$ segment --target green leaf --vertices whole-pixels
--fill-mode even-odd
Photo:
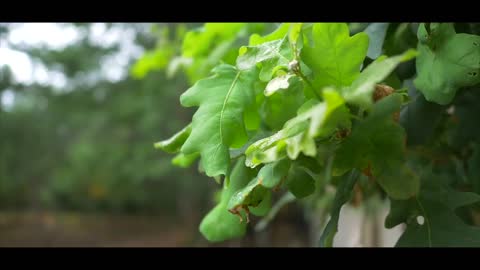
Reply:
[[[164,46],[166,47],[156,49],[155,51],[145,53],[133,66],[131,70],[131,73],[134,78],[141,79],[145,77],[147,73],[153,70],[159,70],[165,68],[169,63],[169,62],[174,55],[174,48],[170,46]]]
[[[480,228],[467,225],[450,210],[440,203],[434,202],[423,202],[421,206],[425,209],[424,218],[428,219],[428,225],[427,221],[422,225],[413,222],[408,225],[407,229],[397,242],[396,247],[480,247]]]
[[[409,168],[405,167],[405,133],[402,127],[393,120],[393,113],[399,110],[402,103],[402,98],[400,94],[393,94],[382,99],[373,106],[373,110],[367,118],[356,125],[345,141],[343,141],[336,153],[333,169],[333,175],[341,175],[353,168],[361,170],[369,170],[372,176],[392,198],[399,199],[405,199],[410,197],[417,193],[419,188],[419,183],[418,179]]]
[[[286,185],[290,192],[297,198],[303,198],[312,194],[315,190],[315,181],[313,177],[302,167],[297,165],[298,166],[293,166],[290,170],[286,181]]]
[[[289,42],[298,49],[301,49],[303,46],[302,29],[304,28],[304,24],[302,23],[292,23],[290,29],[288,33]]]
[[[255,69],[250,70],[240,71],[232,66],[224,64],[216,67],[213,71],[214,75],[206,79],[200,80],[183,94],[180,99],[182,105],[186,107],[199,106],[192,119],[192,130],[190,135],[180,150],[186,154],[200,152],[206,174],[209,176],[224,175],[228,172],[230,159],[229,152],[229,147],[237,148],[242,146],[248,140],[243,117],[245,109],[255,102],[255,98],[253,87],[257,73]]]
[[[186,73],[191,84],[209,75],[211,69],[222,62],[228,64],[234,65],[238,50],[235,44],[236,40],[247,34],[246,30],[250,29],[246,23],[205,23],[202,27],[191,30],[184,36],[182,47],[182,58],[187,59],[191,59],[191,63],[186,66]]]
[[[245,153],[247,157],[246,165],[250,167],[254,167],[262,163],[268,163],[283,158],[287,153],[290,159],[296,159],[301,151],[308,156],[316,156],[316,148],[314,138],[328,137],[333,134],[338,127],[343,127],[350,128],[349,112],[341,96],[334,89],[325,89],[323,92],[324,101],[312,107],[286,122],[283,128],[273,135],[260,140],[254,143],[248,147]]]
[[[457,148],[461,148],[473,142],[480,143],[480,126],[478,123],[478,116],[480,113],[480,108],[479,104],[480,100],[480,87],[474,87],[474,89],[468,89],[454,101],[454,110],[453,115],[450,121],[451,127],[447,132],[448,143],[453,147]]]
[[[368,35],[362,32],[350,37],[349,32],[348,25],[344,23],[314,23],[312,31],[314,46],[305,45],[301,53],[301,58],[309,68],[311,68],[314,74],[313,86],[317,92],[325,87],[331,86],[340,88],[350,85],[360,73],[360,67],[364,60],[368,49]]]
[[[186,127],[185,127],[170,138],[166,140],[161,141],[154,144],[154,147],[162,150],[169,153],[178,153],[185,142],[190,135],[192,127],[190,122]]]
[[[232,196],[228,204],[228,209],[232,210],[241,208],[242,209],[247,209],[250,207],[257,207],[265,199],[269,196],[270,192],[269,190],[279,185],[284,177],[286,176],[290,167],[290,161],[287,159],[283,159],[266,165],[260,169],[258,174],[247,186],[236,193]]]
[[[421,24],[418,31],[418,37],[420,41],[418,45],[419,55],[416,62],[417,76],[414,82],[416,87],[424,94],[427,100],[444,105],[451,102],[459,88],[470,86],[480,83],[480,36],[472,35],[463,33],[459,34],[455,33],[454,27],[452,23],[433,24],[432,22],[430,34],[426,29],[424,24]]]
[[[227,206],[230,199],[237,191],[243,188],[254,175],[255,171],[244,166],[244,159],[243,157],[238,160],[229,177],[229,181],[225,181],[221,197],[220,203],[209,212],[204,218],[200,224],[199,230],[206,239],[212,242],[218,242],[240,237],[244,235],[246,231],[246,223],[239,221],[238,217],[229,212]]]
[[[366,29],[364,31],[369,37],[369,45],[367,53],[367,56],[372,59],[375,59],[379,57],[382,53],[382,49],[384,41],[386,36],[387,30],[390,24],[391,23],[370,23]]]
[[[462,192],[456,191],[447,185],[448,180],[446,177],[442,178],[434,174],[428,173],[422,177],[422,188],[418,198],[414,201],[416,204],[410,201],[404,203],[409,204],[410,212],[409,219],[403,221],[407,222],[407,228],[396,244],[399,247],[480,247],[480,228],[467,225],[455,214],[454,210],[459,207],[472,204],[480,200],[480,196],[470,192]],[[418,216],[423,218],[423,224],[418,221]],[[397,217],[397,222],[402,219]]]
[[[341,177],[340,181],[338,185],[333,204],[332,209],[330,213],[330,219],[325,228],[320,238],[319,243],[319,247],[332,247],[334,237],[338,230],[338,222],[342,206],[346,203],[352,198],[352,194],[353,188],[360,174],[357,170],[353,170],[352,172]]]
[[[210,51],[214,45],[226,40],[234,39],[239,31],[243,29],[247,25],[244,23],[205,23],[202,27],[188,32],[184,38],[183,42],[182,53],[183,57],[193,57],[205,55],[210,53]]]
[[[262,37],[258,34],[253,34],[250,38],[249,42],[249,46],[256,46],[267,42],[276,40],[281,39],[289,32],[290,27],[290,23],[282,23],[275,31],[263,37]]]
[[[442,114],[446,110],[445,106],[440,105],[435,103],[426,101],[423,95],[414,88],[412,80],[410,82],[412,87],[409,92],[409,96],[411,100],[403,110],[400,115],[400,124],[405,128],[407,139],[407,145],[410,146],[425,144],[429,143],[435,134],[435,130],[438,126],[442,118]]]
[[[186,168],[188,167],[199,158],[200,154],[199,153],[187,154],[182,153],[178,153],[172,160],[172,164],[182,168]]]
[[[363,108],[369,108],[373,101],[373,93],[376,84],[381,82],[401,63],[409,60],[415,57],[417,51],[413,50],[409,50],[401,55],[388,58],[381,57],[366,67],[362,72],[355,80],[350,87],[342,88],[342,94],[347,102],[357,105]]]
[[[284,125],[286,121],[296,116],[297,109],[300,107],[305,100],[303,93],[303,84],[299,77],[289,74],[283,76],[277,77],[270,81],[265,90],[265,98],[259,112],[262,114],[264,121],[268,127],[274,130],[278,130]]]
[[[294,54],[286,36],[281,39],[272,41],[271,41],[255,46],[244,46],[240,48],[238,57],[236,61],[239,70],[245,70],[250,69],[258,64],[262,67],[260,71],[260,80],[267,82],[274,76],[274,71],[280,68],[288,69],[288,63],[294,59]]]
[[[261,201],[258,205],[259,206],[249,208],[250,213],[256,216],[262,217],[268,214],[272,207],[272,194],[271,192],[267,192],[263,197]]]

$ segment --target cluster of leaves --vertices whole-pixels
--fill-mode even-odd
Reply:
[[[199,170],[220,182],[223,178],[223,189],[217,206],[206,215],[200,225],[200,231],[209,241],[222,241],[244,235],[251,214],[264,217],[271,209],[275,191],[284,190],[300,200],[332,185],[337,190],[330,208],[330,219],[320,239],[320,246],[332,246],[342,205],[350,201],[354,190],[379,192],[391,201],[391,211],[384,225],[389,228],[405,222],[408,226],[397,246],[479,245],[480,230],[468,224],[469,209],[465,208],[480,200],[478,193],[480,187],[478,130],[471,111],[478,111],[473,100],[479,98],[479,91],[472,91],[480,82],[480,36],[456,32],[454,23],[402,24],[374,23],[353,35],[346,23],[284,23],[268,35],[252,34],[247,46],[243,46],[227,61],[217,61],[209,77],[199,79],[179,98],[183,107],[198,107],[189,125],[169,139],[154,144],[157,148],[177,154],[173,162],[186,167],[199,159]],[[454,211],[462,205],[465,214],[460,218]],[[208,43],[197,40],[196,48],[207,48]],[[206,35],[211,30],[206,26],[203,32],[190,35]],[[463,183],[463,191],[458,191],[459,183]]]

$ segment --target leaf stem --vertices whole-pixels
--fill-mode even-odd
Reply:
[[[321,96],[315,91],[315,89],[312,84],[308,79],[301,71],[300,66],[301,60],[299,55],[299,51],[296,45],[290,42],[289,43],[293,52],[295,62],[296,60],[298,64],[298,68],[294,70],[295,75],[299,76],[302,80],[308,84],[308,85],[312,90],[312,91],[318,100],[322,100]]]

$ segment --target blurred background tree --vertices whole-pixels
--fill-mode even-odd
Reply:
[[[40,33],[30,30],[29,35],[44,35],[44,39],[34,42],[18,34],[32,25],[3,23],[0,27],[0,245],[21,245],[23,236],[26,245],[43,245],[68,244],[68,240],[61,241],[56,238],[68,238],[68,234],[59,234],[60,225],[70,220],[61,213],[74,213],[79,226],[87,226],[77,216],[85,214],[101,217],[117,215],[160,217],[170,224],[182,224],[191,237],[179,238],[169,245],[206,244],[197,231],[198,223],[214,202],[217,184],[198,172],[196,165],[187,170],[172,166],[170,156],[154,149],[152,144],[160,138],[168,137],[189,122],[194,111],[180,106],[178,97],[193,81],[208,74],[211,67],[219,61],[231,61],[238,45],[246,43],[251,33],[274,29],[261,24],[232,24],[230,35],[218,35],[214,24],[208,26],[208,32],[186,37],[194,43],[182,42],[187,29],[198,29],[202,24],[180,24],[74,23],[54,24],[59,33],[47,33],[53,24],[35,24]],[[57,224],[57,228],[44,240],[35,240],[34,231],[30,234],[24,230],[39,230],[36,234],[45,234],[49,227],[44,224]],[[6,54],[20,56],[32,67],[19,71],[19,56],[10,62],[5,59]],[[63,44],[48,39],[68,34],[73,37]],[[26,214],[40,215],[41,221],[27,221]],[[197,39],[201,39],[209,46],[202,47],[194,46]],[[188,63],[188,57],[194,55],[203,61]],[[129,222],[128,228],[137,231],[135,223]],[[80,235],[75,245],[82,244]],[[157,228],[157,235],[162,235],[161,228]],[[183,67],[185,72],[176,72]],[[122,226],[115,220],[115,226]]]
[[[179,107],[178,96],[187,86],[185,78],[180,75],[167,81],[163,72],[151,72],[140,81],[129,76],[128,69],[135,59],[130,56],[124,57],[125,38],[140,52],[153,47],[158,38],[150,33],[151,24],[85,24],[61,25],[77,31],[77,40],[61,48],[53,48],[44,44],[13,43],[8,37],[20,25],[6,24],[0,27],[1,44],[14,50],[26,53],[33,63],[35,73],[40,69],[47,72],[47,80],[27,82],[16,79],[8,65],[2,66],[0,70],[0,95],[2,99],[0,111],[0,210],[56,210],[167,215],[169,219],[184,218],[195,214],[197,207],[207,204],[211,196],[208,186],[195,169],[183,170],[170,165],[170,157],[154,150],[153,143],[160,137],[166,137],[189,121],[192,113]],[[95,40],[95,31],[105,35],[117,32],[117,38],[108,42]],[[118,71],[119,61],[124,61],[123,70]],[[109,75],[110,68],[120,74]]]

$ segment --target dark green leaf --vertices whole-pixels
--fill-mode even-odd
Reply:
[[[313,177],[303,168],[298,166],[293,166],[290,170],[286,181],[286,185],[290,192],[297,198],[302,198],[312,194],[315,190],[315,181]]]
[[[361,170],[367,170],[390,196],[397,199],[405,199],[414,195],[419,190],[419,183],[418,179],[409,168],[405,166],[405,134],[403,128],[393,120],[393,113],[399,110],[402,102],[402,97],[398,94],[393,94],[382,99],[374,105],[371,114],[364,120],[358,123],[353,129],[351,134],[342,143],[337,151],[334,162],[333,171],[333,175],[341,175],[353,168]]]

